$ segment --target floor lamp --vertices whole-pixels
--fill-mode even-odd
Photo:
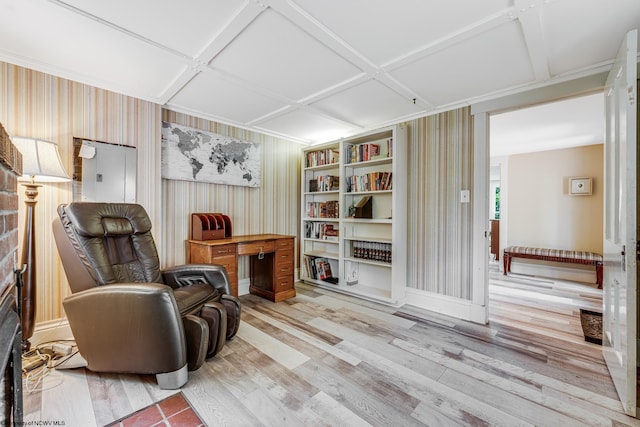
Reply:
[[[40,183],[71,181],[63,166],[55,143],[32,138],[18,137],[11,137],[12,141],[23,157],[23,173],[19,180],[24,181],[26,200],[25,226],[22,250],[21,266],[25,266],[22,283],[18,288],[19,311],[21,320],[22,334],[22,351],[30,350],[29,338],[33,335],[35,323],[36,305],[36,270],[35,207]]]

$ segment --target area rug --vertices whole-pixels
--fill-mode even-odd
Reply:
[[[110,424],[104,427],[151,427],[155,426],[172,427],[195,427],[206,426],[183,394],[179,392],[171,396],[137,411]]]
[[[586,341],[597,344],[602,345],[602,313],[584,309],[580,309],[581,324]]]

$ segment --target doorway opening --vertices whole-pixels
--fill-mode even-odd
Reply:
[[[516,246],[602,253],[603,205],[603,177],[604,95],[600,92],[493,114],[490,118],[489,228],[491,232],[489,256],[489,322],[510,325],[520,325],[553,336],[574,341],[584,339],[579,309],[602,310],[602,291],[597,289],[595,268],[591,267],[517,259],[513,259],[510,275],[504,276],[503,251],[507,246]],[[578,196],[570,195],[570,180],[577,176],[590,178],[593,185],[592,195]]]

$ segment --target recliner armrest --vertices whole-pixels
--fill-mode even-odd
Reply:
[[[231,288],[229,279],[225,268],[221,265],[209,264],[186,264],[184,265],[174,266],[161,271],[165,283],[175,289],[196,283],[209,283],[222,294],[231,294]]]
[[[81,354],[88,361],[88,368],[97,371],[147,373],[172,372],[185,366],[187,362],[185,334],[181,317],[172,289],[165,285],[154,283],[123,283],[97,287],[76,293],[66,298],[63,303],[73,334]],[[150,358],[150,354],[163,356]]]

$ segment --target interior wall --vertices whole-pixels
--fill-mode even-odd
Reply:
[[[163,266],[181,263],[186,260],[185,242],[188,237],[188,213],[195,211],[223,211],[232,217],[235,235],[268,232],[297,235],[299,220],[299,200],[300,146],[296,143],[168,111],[155,104],[9,64],[0,62],[0,121],[10,134],[37,137],[57,142],[64,165],[68,172],[72,171],[73,136],[134,146],[138,149],[138,200],[150,213]],[[460,204],[460,189],[471,189],[473,146],[472,121],[468,107],[415,120],[411,124],[409,179],[409,286],[417,290],[469,300],[471,292],[471,203]],[[263,143],[262,186],[257,189],[178,181],[162,180],[160,176],[160,133],[163,120]],[[72,187],[70,183],[46,184],[41,188],[36,211],[38,290],[36,323],[65,317],[61,302],[69,293],[66,277],[59,262],[50,227],[58,205],[72,201]],[[22,232],[24,217],[22,208],[18,220]],[[19,205],[24,206],[24,193],[20,191]],[[240,279],[246,278],[247,269],[240,270]]]
[[[299,230],[300,178],[300,163],[302,147],[297,143],[233,127],[167,110],[163,110],[162,118],[166,121],[261,144],[261,187],[254,188],[162,179],[162,225],[161,234],[165,237],[160,249],[163,265],[180,264],[186,262],[186,242],[189,238],[190,228],[190,214],[194,212],[220,212],[229,216],[232,221],[234,235],[271,233],[292,235],[296,236]],[[248,263],[244,256],[239,258],[239,281],[248,277]]]
[[[6,63],[0,62],[0,121],[10,135],[42,138],[57,143],[64,167],[71,176],[73,169],[73,136],[134,146],[138,149],[138,200],[148,211],[154,223],[160,223],[160,151],[161,107],[155,104]],[[37,302],[36,323],[65,317],[61,302],[69,293],[67,280],[59,260],[51,229],[51,222],[55,218],[58,204],[72,202],[72,183],[45,184],[40,188],[35,209],[35,219],[37,270]],[[24,189],[18,184],[19,203],[19,236],[24,234]]]
[[[467,189],[473,195],[473,121],[469,107],[418,119],[412,122],[410,127],[408,209],[409,214],[408,259],[408,287],[421,291],[467,300],[472,299],[472,230],[473,222],[472,213],[473,199],[468,203],[460,203],[460,191]]]
[[[515,155],[509,157],[508,181],[509,185],[506,200],[509,213],[507,220],[508,238],[507,245],[515,245],[559,249],[588,251],[602,253],[603,217],[603,144],[589,146]],[[568,177],[593,177],[593,194],[589,196],[570,196],[568,189]]]

